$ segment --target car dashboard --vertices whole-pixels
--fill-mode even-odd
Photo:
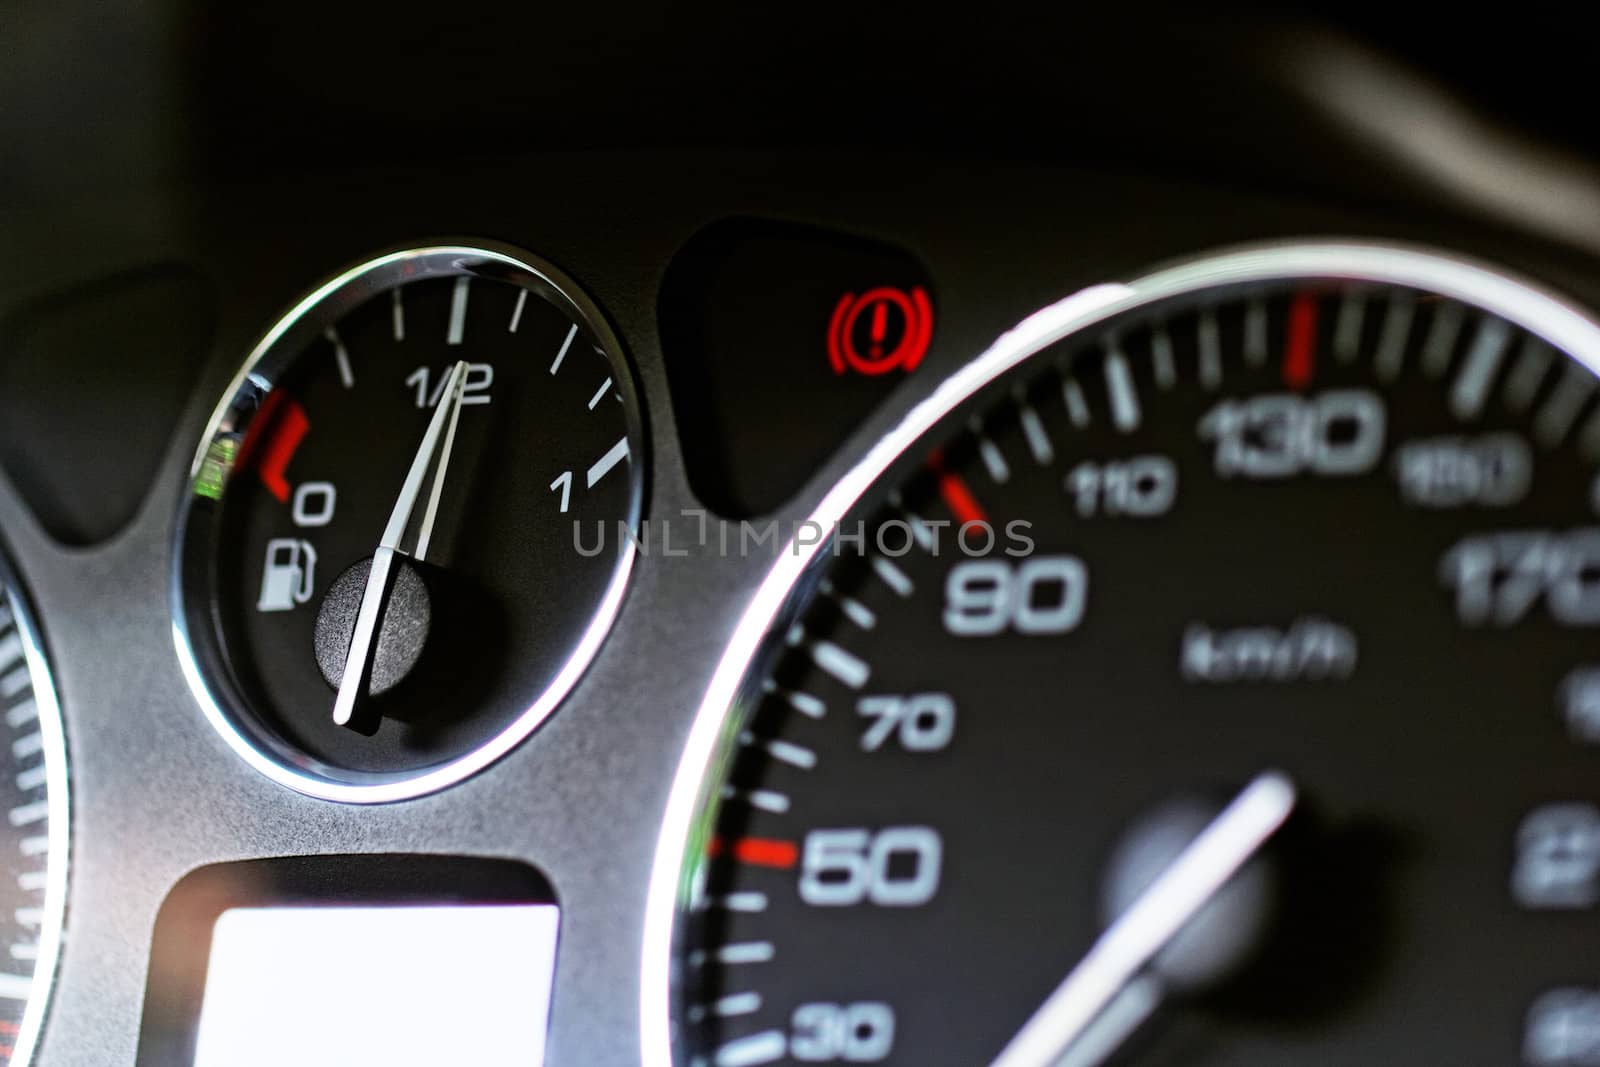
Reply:
[[[942,16],[858,9],[758,25],[749,14],[162,4],[15,6],[1,14],[0,129],[0,758],[0,1064],[179,1067],[278,1063],[714,1067],[823,1062],[1016,1067],[1190,1064],[1600,1064],[1600,664],[1591,648],[1600,610],[1600,163],[1571,30],[1529,21],[1441,37],[1430,20],[1336,12]]]

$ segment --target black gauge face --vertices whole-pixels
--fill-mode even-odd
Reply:
[[[301,311],[295,328],[269,344],[270,388],[255,391],[253,375],[234,402],[240,424],[212,441],[209,460],[225,445],[223,475],[201,464],[185,548],[184,601],[197,658],[231,726],[288,772],[359,785],[378,776],[416,775],[502,750],[535,725],[576,679],[616,610],[629,560],[625,532],[639,520],[641,439],[628,370],[603,324],[548,277],[496,257],[457,249],[388,257],[358,276],[359,288]],[[588,530],[583,552],[573,534],[577,522]]]
[[[991,1064],[1154,886],[1230,812],[1271,783],[1285,808],[1229,863],[1242,873],[1118,984],[1062,1063],[1219,1065],[1485,1063],[1573,1066],[1600,1063],[1600,527],[1600,392],[1591,369],[1498,315],[1418,288],[1312,278],[1203,288],[1129,310],[1047,347],[942,421],[866,499],[868,551],[830,561],[769,665],[726,779],[695,899],[680,931],[684,1064],[846,1063]]]
[[[38,640],[5,565],[0,560],[0,711],[4,717],[4,772],[0,785],[6,817],[0,821],[0,958],[0,1065],[27,1065],[37,1043],[59,950],[65,897],[68,830],[66,756],[59,713]]]

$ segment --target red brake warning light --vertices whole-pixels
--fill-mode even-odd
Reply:
[[[828,354],[834,372],[839,375],[854,372],[869,376],[879,376],[899,369],[907,373],[915,369],[926,354],[932,331],[932,307],[925,291],[920,285],[907,290],[889,286],[880,286],[859,294],[847,293],[836,304],[828,329]]]
[[[713,222],[679,250],[662,281],[658,311],[662,348],[688,476],[699,499],[724,518],[746,518],[771,514],[796,494],[836,450],[928,357],[938,290],[924,266],[904,249],[855,235],[771,220],[737,217]]]

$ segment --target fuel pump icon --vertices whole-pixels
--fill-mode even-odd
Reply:
[[[309,542],[292,538],[278,538],[268,542],[260,592],[257,606],[258,612],[278,612],[292,610],[310,599],[314,588],[317,554]]]

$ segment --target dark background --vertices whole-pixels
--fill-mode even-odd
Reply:
[[[833,147],[932,150],[1102,165],[1114,161],[1246,183],[1339,184],[1362,164],[1321,149],[1317,125],[1292,121],[1297,107],[1282,91],[1307,46],[1365,46],[1446,85],[1498,121],[1590,153],[1600,146],[1600,129],[1588,117],[1591,49],[1568,15],[1524,9],[1494,17],[1358,5],[1212,7],[1205,16],[1138,4],[1097,11],[870,6],[803,8],[771,20],[744,7],[379,4],[249,4],[124,0],[92,5],[9,0],[0,13],[6,62],[0,69],[0,197],[39,196],[106,184],[220,178],[574,149]]]
[[[1381,74],[1470,110],[1490,135],[1544,158],[1579,162],[1600,147],[1600,127],[1590,120],[1587,41],[1562,18],[1530,11],[1488,20],[1327,4],[1293,10],[1214,9],[1204,17],[1135,5],[1091,12],[870,7],[795,10],[779,21],[734,8],[396,4],[251,4],[121,0],[90,5],[8,0],[0,9],[0,463],[58,542],[89,546],[116,534],[138,507],[228,298],[196,263],[195,247],[231,221],[290,205],[322,184],[367,191],[328,208],[350,218],[406,195],[495,203],[473,174],[538,177],[562,157],[618,154],[636,181],[659,177],[665,199],[700,176],[730,189],[727,213],[796,179],[782,159],[839,159],[800,178],[847,202],[866,169],[898,173],[909,203],[918,199],[923,158],[958,167],[1049,166],[1106,174],[1151,174],[1241,196],[1303,197],[1391,218],[1472,209],[1456,189],[1440,189],[1322,101],[1328,63]],[[817,428],[779,487],[714,492],[689,434],[690,473],[703,497],[726,513],[767,512],[856,419]],[[1361,120],[1412,135],[1431,118],[1405,98],[1380,94]],[[1547,191],[1529,186],[1526,197],[1546,237],[1563,238],[1560,209],[1534,205]],[[757,163],[730,177],[714,159],[731,151]],[[380,242],[412,236],[389,227]],[[120,339],[108,361],[105,336]]]

